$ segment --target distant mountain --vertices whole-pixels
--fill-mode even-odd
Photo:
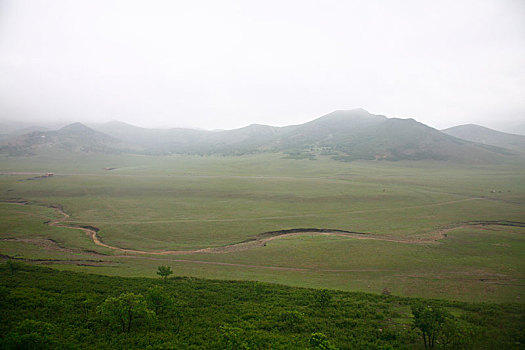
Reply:
[[[175,153],[190,153],[194,152],[196,147],[212,132],[208,131],[182,128],[164,129],[152,129],[142,128],[118,121],[114,121],[99,125],[93,125],[94,129],[130,144],[134,144],[140,146],[144,151],[144,153],[156,154]]]
[[[501,132],[481,126],[473,124],[469,124],[465,125],[462,125],[442,130],[446,134],[454,136],[458,138],[482,144],[500,147],[520,152],[525,152],[525,136]]]
[[[361,159],[376,160],[421,160],[425,159],[476,162],[492,161],[498,159],[501,155],[508,154],[505,150],[493,148],[489,150],[485,147],[458,139],[411,119],[387,118],[383,116],[373,115],[363,110],[352,110],[335,112],[305,124],[290,132],[292,139],[303,139],[302,144],[296,144],[296,154],[300,155],[317,154],[327,154],[336,159],[349,161]],[[283,135],[283,143],[288,146],[287,135]],[[303,131],[306,127],[308,137],[304,136]]]
[[[18,136],[14,136],[2,141],[0,148],[0,152],[8,153],[10,155],[30,155],[61,152],[86,152],[111,153],[134,152],[140,149],[135,146],[131,146],[120,140],[94,130],[80,123],[73,123],[55,131],[37,131]]]
[[[491,123],[486,126],[492,129],[498,131],[512,134],[525,136],[525,119],[520,116],[516,116],[516,119],[512,120],[496,120],[489,122]]]
[[[35,131],[39,131],[56,130],[70,123],[65,122],[50,122],[32,121],[34,122],[4,119],[0,121],[0,133],[14,135],[23,134]]]
[[[137,127],[121,122],[113,121],[105,124],[92,126],[97,130],[127,142],[143,146],[145,149],[145,153],[195,153],[208,154],[213,153],[234,154],[252,152],[272,138],[278,128],[264,125],[255,124],[242,128],[231,130],[210,131],[183,128],[161,129],[149,129]]]
[[[48,131],[50,130],[46,127],[40,126],[31,126],[15,130],[10,133],[9,135],[15,136],[13,135],[22,135],[27,134],[32,132],[43,131]]]
[[[356,109],[347,111],[336,111],[309,122],[295,126],[290,126],[282,128],[275,139],[272,142],[274,148],[281,151],[297,149],[321,148],[334,149],[350,140],[363,130],[379,125],[387,119],[385,116],[373,115],[362,109]]]
[[[186,129],[146,129],[119,122],[111,122],[97,127],[98,130],[130,143],[139,144],[145,148],[145,152],[154,154],[163,153],[213,154],[236,155],[261,152],[281,152],[292,158],[306,158],[313,159],[320,155],[330,156],[335,159],[347,161],[362,159],[377,160],[401,160],[406,159],[415,160],[426,159],[477,162],[493,161],[510,154],[507,150],[458,139],[411,119],[390,119],[384,116],[372,114],[362,109],[335,111],[319,118],[303,124],[280,127],[255,124],[243,128],[231,130],[210,131]]]
[[[0,123],[0,143],[13,137],[17,135],[22,135],[33,132],[40,131],[47,131],[52,129],[47,124],[47,126],[36,124],[22,122],[10,121],[4,121]]]
[[[268,144],[279,132],[283,128],[257,124],[251,125],[237,129],[211,132],[196,145],[192,146],[194,151],[207,154],[214,153],[240,155],[250,153],[268,151]]]
[[[513,152],[499,145],[483,144],[461,139],[444,133],[411,119],[400,119],[371,114],[362,109],[336,111],[304,124],[281,127],[253,124],[246,127],[232,130],[209,131],[180,128],[168,129],[147,129],[116,121],[94,126],[95,130],[79,123],[69,125],[57,131],[35,132],[9,139],[0,150],[12,154],[36,154],[53,150],[82,152],[164,154],[238,155],[265,152],[279,152],[290,158],[303,158],[314,159],[319,156],[329,156],[340,161],[365,160],[419,160],[428,159],[475,163],[496,161],[507,156],[513,156]]]
[[[130,143],[135,143],[145,147],[149,153],[188,153],[211,154],[241,154],[268,151],[294,151],[298,149],[306,149],[318,144],[324,140],[347,134],[362,127],[376,124],[388,118],[381,116],[375,116],[362,109],[349,111],[336,111],[313,121],[304,124],[281,127],[253,124],[239,129],[211,131],[178,128],[174,129],[146,129],[119,122],[112,122],[93,127],[97,130]]]

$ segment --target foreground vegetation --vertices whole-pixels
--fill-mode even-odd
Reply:
[[[521,304],[477,304],[405,298],[382,295],[296,288],[256,282],[215,281],[191,278],[128,278],[59,271],[26,265],[11,261],[0,266],[0,349],[84,349],[94,348],[121,349],[393,349],[422,349],[426,347],[441,349],[524,349],[525,307]]]

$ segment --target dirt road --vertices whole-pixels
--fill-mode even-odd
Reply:
[[[104,243],[97,234],[98,228],[91,226],[78,226],[70,225],[63,223],[71,217],[59,206],[49,206],[55,210],[60,217],[59,218],[48,222],[49,226],[70,228],[83,231],[89,236],[95,245],[113,250],[117,252],[124,253],[126,257],[130,254],[143,255],[178,255],[201,254],[215,254],[232,253],[266,246],[268,242],[286,237],[291,237],[305,235],[338,236],[352,239],[373,240],[391,242],[403,244],[435,244],[440,240],[446,238],[448,232],[457,229],[469,227],[482,227],[488,225],[520,226],[525,227],[525,223],[487,222],[478,221],[458,224],[437,230],[422,237],[401,238],[380,234],[321,229],[298,229],[261,233],[254,238],[243,242],[231,244],[219,247],[212,247],[190,250],[159,250],[149,251],[134,249],[127,249],[114,246]],[[58,250],[70,251],[78,253],[80,250],[63,248],[59,247],[56,242],[46,243],[41,240],[33,240],[35,244],[41,245],[46,248],[54,247]],[[27,202],[21,202],[12,204],[34,205]],[[447,202],[449,203],[462,201],[461,200]],[[86,252],[97,254],[96,252]]]

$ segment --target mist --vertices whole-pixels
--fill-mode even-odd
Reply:
[[[373,113],[391,117],[414,118],[433,127],[442,128],[467,123],[477,123],[490,126],[517,123],[525,118],[525,5],[520,0],[468,1],[220,1],[78,1],[2,0],[0,4],[0,119],[28,122],[78,121],[96,123],[118,120],[145,127],[188,127],[210,129],[230,129],[256,123],[278,126],[302,123],[337,109],[363,108]]]

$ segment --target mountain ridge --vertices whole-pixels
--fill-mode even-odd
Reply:
[[[112,154],[119,153],[132,152],[138,150],[137,146],[128,144],[116,138],[92,129],[79,122],[75,122],[53,131],[36,131],[3,140],[0,146],[0,152],[4,152],[11,156],[24,156],[51,153],[69,152],[78,153],[107,153]]]
[[[515,151],[525,153],[525,136],[498,131],[476,124],[465,124],[441,130],[447,134],[462,139],[487,145],[505,148]]]
[[[363,109],[337,110],[305,123],[280,127],[258,124],[253,124],[237,129],[212,131],[183,128],[161,129],[147,129],[118,121],[114,121],[89,127],[81,123],[73,123],[55,131],[35,132],[2,141],[1,151],[13,155],[38,154],[45,144],[48,149],[81,152],[159,154],[239,155],[266,152],[279,152],[290,158],[314,159],[319,156],[328,156],[340,161],[367,160],[430,160],[478,163],[497,161],[503,157],[512,156],[514,152],[500,145],[482,144],[453,136],[412,119],[391,118],[381,115],[372,114]]]

